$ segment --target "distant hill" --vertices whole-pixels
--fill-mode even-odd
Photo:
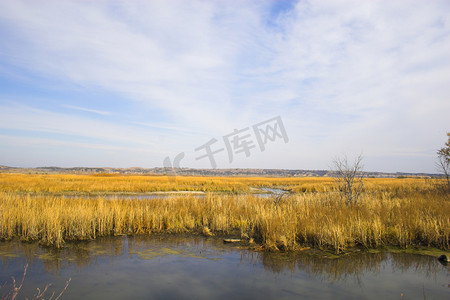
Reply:
[[[25,168],[2,166],[0,164],[0,173],[21,173],[44,174],[94,174],[105,173],[109,174],[152,175],[175,175],[196,176],[245,176],[268,177],[313,177],[334,176],[333,172],[329,170],[300,170],[278,169],[204,169],[182,168],[172,170],[169,168],[143,168],[139,167],[123,168],[99,167],[80,167],[64,168],[51,166],[49,167]],[[407,177],[441,177],[441,174],[421,173],[413,173],[397,172],[393,173],[383,172],[372,172],[368,171],[363,173],[368,177],[388,178]]]

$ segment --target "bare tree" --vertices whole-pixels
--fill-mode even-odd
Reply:
[[[348,205],[350,205],[358,203],[359,197],[363,188],[364,184],[363,179],[364,175],[363,170],[363,166],[362,162],[363,158],[361,153],[355,160],[352,164],[349,164],[347,156],[339,157],[333,160],[335,179],[336,183],[338,187],[341,199],[343,201]]]
[[[448,190],[450,193],[450,131],[448,134],[447,132],[448,140],[445,145],[446,146],[442,148],[437,151],[438,159],[437,163],[436,163],[439,170],[439,171],[443,173],[447,181]]]

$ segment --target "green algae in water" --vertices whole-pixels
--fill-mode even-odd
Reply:
[[[130,254],[135,254],[141,259],[145,260],[156,259],[154,258],[169,256],[169,255],[178,256],[186,258],[194,258],[214,260],[218,260],[221,258],[217,258],[199,255],[192,252],[187,249],[178,249],[168,248],[162,247],[164,248],[159,248],[147,249],[135,251],[129,251]]]
[[[445,250],[441,250],[436,248],[431,248],[415,247],[403,249],[404,248],[384,247],[386,248],[374,249],[368,249],[367,252],[370,253],[378,253],[387,252],[391,253],[410,254],[411,254],[436,257],[436,258],[444,254],[450,257],[450,252]]]
[[[58,259],[56,255],[52,253],[48,252],[47,253],[39,254],[36,255],[37,258],[43,260],[51,260]],[[60,257],[59,259],[61,259]]]
[[[16,258],[20,257],[20,255],[13,253],[0,253],[0,257],[1,256],[9,258]]]

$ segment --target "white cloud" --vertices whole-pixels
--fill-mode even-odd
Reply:
[[[76,110],[93,113],[101,115],[107,115],[111,114],[111,112],[99,110],[92,109],[90,108],[82,107],[78,106],[70,105],[63,104],[62,107],[68,108],[71,109]]]
[[[93,89],[103,89],[118,94],[138,107],[157,108],[166,114],[164,122],[156,124],[159,129],[189,133],[190,137],[152,146],[167,149],[185,149],[206,142],[205,136],[220,137],[235,128],[242,128],[281,114],[292,138],[287,159],[291,164],[299,154],[316,165],[293,164],[291,168],[327,168],[329,158],[337,153],[363,149],[369,159],[382,153],[387,159],[400,153],[419,153],[415,169],[433,171],[432,150],[440,145],[448,125],[450,64],[450,4],[446,1],[371,1],[319,1],[299,1],[293,9],[274,16],[268,12],[277,1],[94,1],[3,1],[0,5],[0,31],[4,36],[1,49],[2,61],[41,76],[58,79]],[[0,121],[7,128],[48,131],[105,139],[117,135],[120,141],[139,143],[148,132],[144,129],[127,124],[108,124],[100,120],[82,119],[86,126],[79,127],[80,119],[43,111],[26,111],[7,111],[8,121]],[[103,116],[122,113],[108,107],[92,109],[82,105],[67,104],[61,98],[61,105],[71,109],[89,111]],[[151,129],[156,123],[135,121]],[[410,169],[406,154],[401,168]],[[388,163],[380,166],[378,159],[374,167],[390,168]],[[261,168],[266,163],[261,157]],[[280,165],[289,166],[280,159]]]

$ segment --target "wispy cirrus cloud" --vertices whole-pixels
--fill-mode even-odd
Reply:
[[[103,115],[109,115],[112,113],[108,111],[97,110],[89,108],[77,106],[64,104],[63,103],[62,107],[68,108],[74,110],[82,111],[96,114]]]
[[[241,167],[326,168],[330,157],[340,152],[364,151],[368,158],[367,166],[374,169],[391,170],[390,163],[383,164],[376,158],[372,164],[369,157],[379,157],[380,152],[388,163],[394,156],[402,162],[395,167],[403,170],[432,171],[434,148],[439,147],[448,127],[450,63],[450,4],[446,1],[380,1],[372,2],[350,1],[293,1],[283,6],[277,1],[194,1],[99,1],[91,2],[69,1],[3,1],[0,5],[0,34],[2,38],[0,65],[0,76],[14,81],[7,96],[18,102],[24,87],[30,89],[30,82],[19,78],[39,78],[42,85],[32,87],[43,93],[38,99],[49,98],[48,102],[37,100],[23,112],[15,111],[19,121],[0,122],[3,128],[36,131],[48,130],[47,118],[57,124],[67,118],[67,109],[73,110],[73,116],[99,129],[79,131],[75,120],[52,129],[62,133],[103,139],[117,133],[117,142],[135,142],[162,135],[164,141],[153,147],[174,152],[194,148],[204,143],[207,136],[220,137],[235,128],[242,128],[280,114],[289,130],[291,140],[282,157],[273,152],[268,157],[254,156]],[[82,90],[91,96],[89,100],[72,98],[73,90]],[[46,115],[58,109],[48,103],[56,104],[65,111],[58,112],[62,116]],[[52,86],[56,80],[63,85],[63,91],[56,92]],[[408,153],[419,153],[412,164]],[[112,96],[98,96],[98,91],[104,92]],[[156,154],[153,161],[163,161]]]

